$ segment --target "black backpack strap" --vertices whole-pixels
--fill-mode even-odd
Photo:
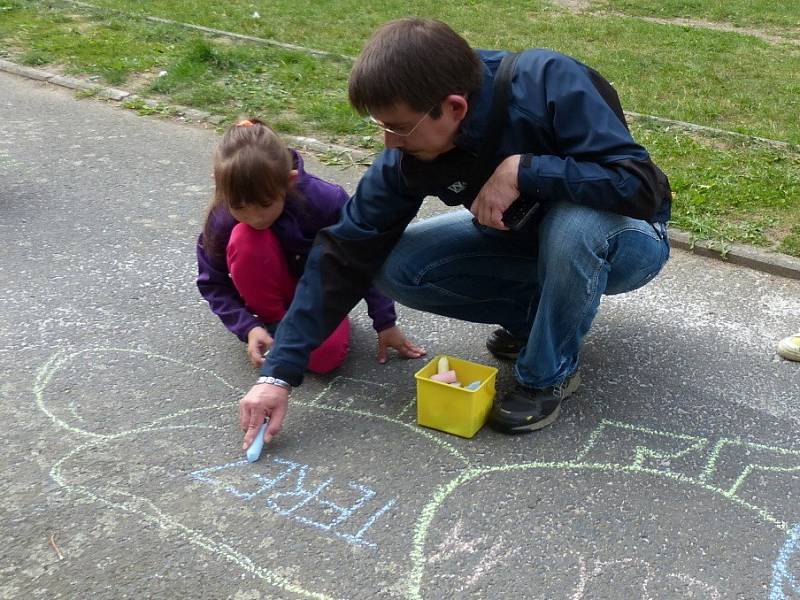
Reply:
[[[586,67],[590,79],[593,85],[606,103],[612,110],[625,127],[627,129],[629,129],[621,104],[618,94],[611,84],[598,72],[592,68]]]
[[[475,162],[476,167],[473,171],[468,183],[469,187],[476,195],[480,188],[490,176],[493,170],[493,160],[501,141],[508,118],[508,103],[510,96],[512,79],[520,54],[520,52],[507,54],[502,60],[495,75],[493,86],[493,99],[486,131],[486,137]]]

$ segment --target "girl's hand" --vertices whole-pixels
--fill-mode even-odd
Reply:
[[[387,361],[387,349],[390,347],[395,349],[399,354],[405,358],[418,358],[426,354],[426,350],[415,345],[409,340],[405,336],[397,326],[393,326],[378,333],[378,362],[382,364]]]
[[[273,345],[273,339],[265,328],[257,326],[248,331],[247,353],[249,360],[254,367],[259,368],[264,364],[264,353]]]

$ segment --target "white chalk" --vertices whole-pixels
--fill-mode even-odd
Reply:
[[[441,374],[445,373],[450,370],[448,358],[444,356],[439,359],[437,366],[437,374]]]
[[[260,427],[255,438],[246,451],[246,455],[248,462],[254,462],[258,460],[261,454],[263,447],[264,435],[268,424],[268,420]]]

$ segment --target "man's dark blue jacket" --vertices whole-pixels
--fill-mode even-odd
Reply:
[[[545,209],[554,202],[566,201],[653,222],[666,222],[670,215],[671,194],[666,176],[651,162],[648,152],[632,139],[614,91],[596,72],[572,58],[552,51],[536,49],[521,53],[512,78],[507,120],[500,145],[488,173],[508,155],[528,155],[520,164],[518,176],[519,194],[537,199]],[[423,162],[396,149],[384,150],[362,178],[353,197],[345,204],[340,222],[319,232],[291,307],[277,330],[275,343],[261,371],[297,386],[301,383],[309,355],[333,330],[361,297],[426,196],[437,196],[449,205],[469,205],[481,186],[468,184],[489,125],[495,72],[506,52],[478,51],[484,65],[484,86],[468,98],[469,109],[455,141],[456,148],[433,161]]]

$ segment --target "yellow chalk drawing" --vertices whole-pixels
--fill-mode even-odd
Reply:
[[[642,467],[646,458],[668,460],[683,457],[689,454],[703,449],[708,443],[707,438],[669,432],[659,431],[622,422],[603,420],[591,434],[582,451],[578,453],[576,460],[580,462],[597,445],[597,441],[604,435],[608,435],[608,430],[614,428],[661,437],[688,443],[684,449],[670,453],[659,451],[643,446],[634,446],[634,459],[632,466]]]
[[[709,445],[706,438],[647,428],[617,421],[603,420],[592,433],[583,449],[578,454],[578,460],[553,462],[540,461],[475,468],[470,468],[438,488],[422,511],[415,527],[411,555],[412,567],[406,590],[409,598],[422,599],[421,588],[425,565],[425,547],[432,521],[439,508],[457,488],[487,474],[529,470],[568,470],[647,475],[664,478],[685,485],[692,485],[721,496],[738,506],[756,514],[765,522],[786,533],[791,528],[788,523],[764,508],[743,500],[730,490],[705,483],[710,469],[704,471],[705,476],[692,477],[663,468],[643,467],[645,457],[662,458],[682,457],[691,452],[701,450]],[[639,446],[635,447],[631,464],[613,463],[591,463],[581,461],[597,444],[599,438],[614,428],[636,432],[688,443],[687,447],[677,452],[665,453]],[[788,455],[797,451],[785,450]],[[720,440],[728,443],[733,440]]]
[[[420,599],[426,563],[425,548],[435,517],[441,506],[458,488],[486,475],[528,470],[597,472],[641,475],[660,478],[682,485],[693,486],[720,496],[742,509],[749,511],[766,523],[785,533],[791,529],[787,519],[736,495],[746,478],[756,471],[785,472],[800,471],[800,465],[781,467],[746,463],[732,485],[726,487],[712,484],[722,450],[735,445],[791,458],[800,457],[800,451],[724,438],[719,439],[712,445],[708,437],[653,429],[619,421],[603,420],[589,436],[586,443],[573,460],[559,461],[538,461],[477,467],[444,436],[416,426],[413,420],[403,420],[414,401],[404,404],[396,417],[374,413],[369,410],[352,408],[351,401],[332,407],[321,402],[331,391],[333,385],[355,382],[390,391],[385,384],[341,377],[333,380],[311,400],[293,399],[293,404],[312,409],[385,421],[426,439],[462,463],[463,470],[450,480],[442,483],[433,491],[414,523],[409,554],[409,570],[405,580],[405,593],[408,598]],[[45,393],[54,375],[77,358],[90,353],[101,356],[116,353],[138,356],[146,360],[160,360],[215,379],[234,394],[243,395],[246,390],[233,385],[210,371],[161,355],[143,350],[106,347],[78,351],[70,354],[59,352],[50,357],[37,372],[32,388],[35,404],[54,424],[75,435],[89,440],[72,450],[53,465],[50,475],[64,489],[92,502],[96,502],[128,513],[188,540],[192,544],[235,565],[275,587],[304,597],[326,600],[332,598],[323,593],[305,589],[302,585],[257,564],[250,558],[232,546],[179,522],[159,509],[152,501],[125,491],[113,490],[118,499],[108,498],[85,486],[70,484],[62,471],[64,463],[84,451],[144,433],[192,429],[227,429],[208,425],[171,425],[167,423],[189,415],[231,409],[230,403],[189,408],[156,418],[143,426],[116,433],[96,433],[67,422],[52,411],[45,402]],[[618,442],[618,431],[646,435],[680,447],[668,451],[639,444],[621,449],[628,455],[625,462],[586,461],[587,455],[597,451],[602,441]],[[701,473],[694,475],[679,472],[673,465],[674,461],[707,451],[708,456]],[[669,575],[693,581],[687,575],[676,573]]]
[[[120,490],[112,492],[127,499],[123,502],[116,502],[96,493],[92,489],[78,485],[70,485],[63,476],[61,471],[63,463],[86,449],[97,447],[98,441],[93,441],[76,448],[60,459],[51,469],[50,476],[69,493],[79,494],[94,502],[135,515],[143,521],[157,526],[166,531],[179,535],[193,545],[234,564],[244,571],[253,575],[282,590],[317,600],[333,600],[331,596],[307,590],[288,579],[258,565],[251,559],[227,543],[219,541],[199,531],[186,526],[163,512],[151,500]],[[147,427],[113,436],[99,443],[108,443],[114,438],[125,437],[145,432],[155,432],[169,430],[199,429],[203,426],[168,426],[164,427]]]
[[[774,473],[778,472],[785,473],[800,472],[800,450],[792,450],[749,442],[744,442],[738,439],[721,439],[715,445],[711,453],[707,464],[701,476],[702,481],[710,479],[714,473],[721,454],[724,449],[733,447],[743,449],[747,454],[749,450],[769,453],[783,457],[797,458],[798,464],[794,466],[784,467],[769,465],[763,465],[750,463],[746,464],[738,477],[727,491],[726,495],[735,496],[737,492],[748,476],[757,471]]]
[[[196,546],[236,565],[245,571],[280,589],[306,597],[321,600],[333,600],[329,595],[304,589],[301,585],[258,565],[251,559],[227,543],[219,541],[199,531],[186,526],[163,512],[151,500],[120,490],[113,491],[126,499],[123,503],[102,496],[86,486],[70,484],[61,472],[64,463],[81,452],[144,433],[193,429],[224,429],[207,425],[155,425],[196,413],[218,410],[230,410],[230,404],[218,404],[181,410],[166,416],[153,419],[149,425],[111,434],[102,434],[77,427],[65,421],[49,409],[45,401],[45,393],[54,375],[78,358],[88,354],[103,355],[111,353],[138,355],[146,359],[164,361],[213,378],[238,395],[243,395],[247,390],[235,386],[211,372],[166,356],[142,350],[107,347],[82,350],[69,354],[61,352],[55,354],[38,369],[32,388],[36,405],[54,424],[74,434],[92,440],[75,448],[56,462],[50,470],[50,477],[69,493],[74,493],[86,499],[132,514],[145,521],[180,536]],[[345,406],[328,406],[317,403],[338,381],[349,378],[335,378],[311,402],[293,398],[293,404],[315,409],[387,421],[424,437],[468,466],[470,461],[446,439],[411,423],[387,416]]]

